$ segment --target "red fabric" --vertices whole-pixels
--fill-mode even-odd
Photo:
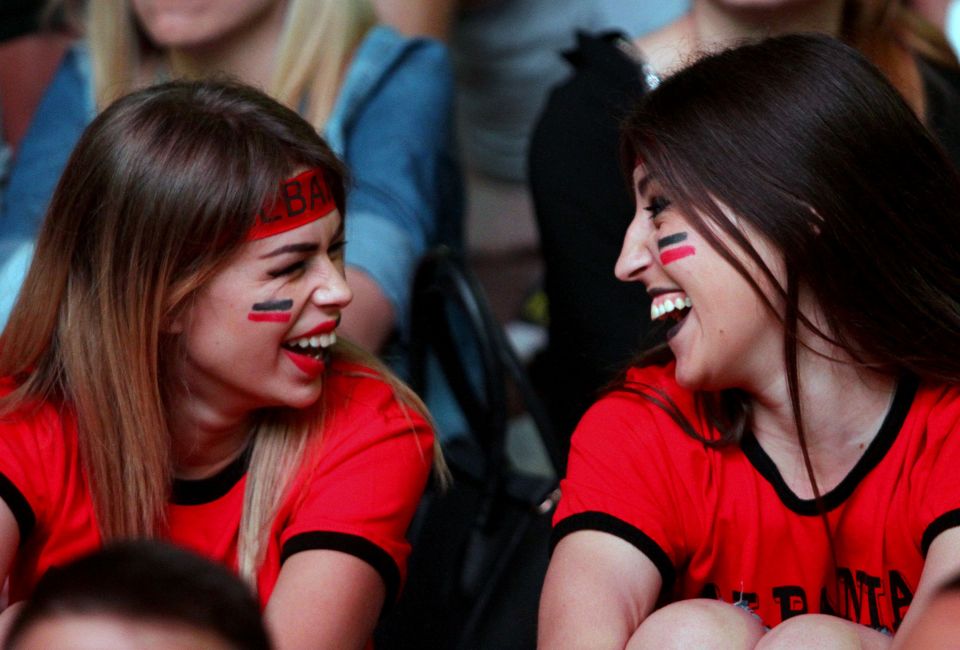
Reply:
[[[311,169],[281,183],[279,192],[272,205],[264,207],[256,216],[254,225],[247,234],[247,240],[256,240],[272,236],[299,227],[329,214],[337,208],[322,169]]]
[[[835,573],[824,527],[812,500],[804,501],[777,491],[769,467],[762,471],[764,454],[756,444],[713,449],[687,436],[663,410],[636,395],[620,391],[606,396],[590,409],[574,434],[567,478],[561,484],[563,496],[554,520],[558,537],[582,529],[604,530],[628,540],[652,558],[669,581],[674,570],[677,578],[664,588],[668,600],[705,596],[747,602],[769,627],[797,613],[828,611],[876,628],[897,629],[918,584],[926,549],[938,533],[960,523],[960,391],[953,387],[920,385],[911,403],[900,397],[905,415],[901,426],[886,424],[864,455],[877,461],[871,469],[861,461],[842,484],[824,496],[838,554]],[[627,376],[631,385],[653,385],[668,394],[700,431],[716,436],[695,418],[691,395],[675,384],[672,367],[632,369]]]
[[[335,362],[328,373],[323,394],[328,406],[323,436],[295,481],[272,527],[265,562],[257,579],[262,606],[266,604],[279,574],[284,544],[299,534],[324,533],[364,540],[382,551],[383,559],[393,562],[402,580],[409,551],[405,533],[424,488],[431,467],[433,435],[425,421],[413,411],[400,409],[389,386],[361,367]],[[89,493],[80,470],[75,427],[70,417],[62,417],[52,405],[44,405],[39,411],[12,422],[0,422],[0,473],[29,505],[37,523],[19,549],[11,575],[11,603],[28,597],[43,572],[100,546]],[[236,569],[237,538],[245,480],[245,474],[218,499],[197,505],[170,505],[170,539]],[[310,539],[302,550],[332,547],[326,539]],[[7,486],[0,494],[16,514],[16,509]]]

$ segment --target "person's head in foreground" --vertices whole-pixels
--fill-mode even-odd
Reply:
[[[267,650],[270,646],[255,598],[246,585],[225,568],[186,550],[157,542],[125,542],[110,546],[47,573],[13,623],[5,645],[8,650],[23,650],[64,647],[97,649],[170,648],[207,648],[211,650]]]
[[[555,521],[556,544],[541,603],[542,645],[610,634],[611,642],[661,648],[668,638],[695,648],[709,639],[723,647],[802,642],[840,648],[849,643],[885,643],[895,631],[910,626],[910,603],[923,600],[938,581],[960,570],[960,529],[954,528],[960,503],[958,416],[960,401],[960,177],[896,89],[860,53],[828,36],[794,35],[769,39],[705,57],[666,80],[640,103],[624,125],[624,160],[632,174],[637,209],[615,268],[620,280],[642,283],[652,298],[651,317],[665,328],[666,344],[640,358],[621,383],[586,414],[573,437],[568,471]],[[611,620],[578,629],[576,622],[602,610]]]

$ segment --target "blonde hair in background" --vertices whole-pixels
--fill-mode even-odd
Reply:
[[[37,401],[58,405],[76,416],[82,466],[89,480],[97,521],[103,540],[162,535],[174,469],[168,416],[182,342],[165,328],[189,306],[194,296],[232,257],[242,244],[252,216],[297,167],[325,168],[339,210],[344,209],[343,168],[312,126],[294,112],[249,87],[215,82],[177,82],[154,86],[118,100],[97,117],[78,142],[59,183],[38,240],[35,257],[0,343],[0,376],[15,378],[19,388],[0,401],[0,417],[13,417]],[[302,411],[280,408],[261,410],[251,428],[252,446],[238,545],[240,574],[253,585],[276,513],[311,443],[322,435],[324,398]],[[371,356],[344,343],[336,345],[336,356],[356,360],[392,386],[400,402],[426,416],[426,410],[414,394]]]
[[[277,45],[275,69],[268,92],[272,97],[299,112],[318,130],[323,128],[333,108],[343,75],[358,44],[375,22],[375,13],[369,0],[289,0],[282,33]],[[152,58],[165,67],[164,52],[151,45],[137,24],[130,0],[96,0],[88,5],[86,27],[92,64],[96,104],[101,110],[119,97],[151,81],[144,79],[144,63]]]
[[[943,32],[904,4],[904,0],[846,0],[844,7],[841,35],[844,41],[859,49],[880,69],[908,101],[918,115],[924,117],[924,87],[913,57],[917,54],[941,65],[954,68],[960,67],[957,57]]]

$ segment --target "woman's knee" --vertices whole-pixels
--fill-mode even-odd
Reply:
[[[791,649],[800,647],[813,648],[827,648],[839,650],[869,648],[885,648],[891,639],[879,632],[835,616],[820,614],[807,614],[791,618],[774,627],[756,647],[761,650]]]
[[[759,618],[747,610],[718,600],[702,599],[692,599],[673,603],[653,612],[640,626],[631,638],[628,648],[740,648],[753,648],[763,635],[765,630]]]

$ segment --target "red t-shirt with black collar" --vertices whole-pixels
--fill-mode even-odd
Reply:
[[[687,435],[663,409],[633,392],[618,390],[602,398],[585,415],[573,436],[567,476],[561,484],[562,496],[554,521],[554,542],[577,530],[595,530],[613,534],[634,545],[655,563],[663,579],[662,601],[709,596],[750,606],[769,627],[803,612],[830,612],[877,629],[896,631],[915,593],[928,547],[938,534],[960,524],[960,395],[958,387],[920,384],[913,378],[901,380],[892,404],[879,431],[849,475],[822,498],[838,555],[834,565],[824,525],[815,502],[798,498],[786,485],[774,463],[750,433],[737,445],[713,449]],[[692,395],[676,384],[673,365],[629,370],[625,387],[667,395],[708,440],[719,435],[696,418]]]
[[[326,415],[322,437],[295,480],[274,521],[257,583],[261,605],[265,605],[276,583],[282,563],[288,556],[304,550],[329,549],[345,552],[366,561],[379,572],[387,588],[387,603],[393,601],[403,579],[410,548],[404,536],[425,486],[432,462],[433,433],[422,417],[398,404],[391,388],[365,368],[335,360],[327,374],[322,399],[326,399]],[[28,597],[41,576],[51,567],[63,564],[101,545],[90,494],[79,460],[77,433],[72,416],[46,403],[36,409],[0,421],[0,496],[16,516],[21,540],[10,576],[11,603]],[[191,481],[175,480],[169,510],[169,539],[236,569],[236,549],[248,458],[246,453],[211,478]],[[0,385],[0,395],[9,392],[11,384]]]

